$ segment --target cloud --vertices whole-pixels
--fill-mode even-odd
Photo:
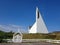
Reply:
[[[28,33],[28,29],[22,26],[14,25],[11,24],[7,25],[0,25],[0,30],[7,32],[11,31],[16,32],[18,32],[18,27],[20,30],[19,31],[22,33]]]

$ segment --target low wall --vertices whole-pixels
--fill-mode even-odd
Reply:
[[[22,39],[22,42],[45,42],[56,43],[60,43],[60,40],[56,40],[50,39]],[[3,39],[6,40],[9,42],[12,42],[12,39]]]
[[[42,42],[40,41],[45,42],[56,43],[60,43],[60,40],[56,40],[48,39],[23,39],[23,42]]]

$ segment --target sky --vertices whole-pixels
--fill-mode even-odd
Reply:
[[[28,26],[33,25],[35,21],[36,9],[36,5],[38,7],[41,14],[46,25],[49,32],[58,31],[60,31],[60,0],[0,0],[0,25],[16,25],[26,27],[28,28]]]

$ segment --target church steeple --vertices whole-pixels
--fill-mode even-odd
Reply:
[[[39,20],[40,14],[37,6],[36,9],[36,22],[38,18]]]
[[[29,33],[48,33],[47,27],[46,26],[41,15],[39,9],[38,11],[38,7],[36,7],[36,21],[33,25],[29,30]]]

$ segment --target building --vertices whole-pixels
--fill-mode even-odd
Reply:
[[[13,37],[12,42],[17,43],[23,42],[22,41],[22,34],[19,30],[18,28],[18,32],[13,34]]]
[[[30,26],[29,31],[29,33],[48,33],[47,27],[46,26],[44,22],[40,13],[38,9],[38,7],[36,7],[36,22],[32,25],[34,26]]]

